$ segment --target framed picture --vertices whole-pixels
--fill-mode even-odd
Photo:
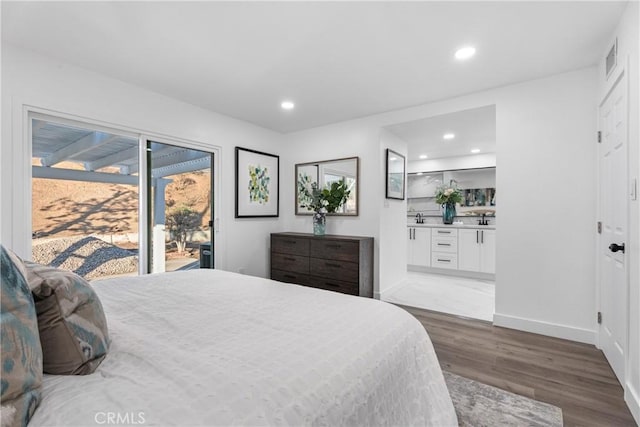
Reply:
[[[387,199],[394,199],[405,200],[405,157],[402,155],[392,150],[388,149],[386,151],[386,183],[385,187]]]
[[[279,217],[279,156],[244,148],[235,147],[235,167],[236,171],[235,188],[235,218],[264,217]]]

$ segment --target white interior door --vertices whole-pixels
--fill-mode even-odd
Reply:
[[[625,73],[617,82],[601,106],[599,111],[601,135],[601,142],[599,151],[600,189],[599,205],[602,228],[598,250],[600,269],[599,283],[601,320],[599,331],[599,340],[600,346],[621,383],[624,383],[624,378],[627,326],[627,304],[628,280],[626,255],[624,249],[628,231],[627,173],[627,103]]]

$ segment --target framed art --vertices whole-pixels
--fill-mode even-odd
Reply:
[[[390,149],[386,149],[386,183],[385,187],[387,199],[392,199],[405,200],[405,157],[402,155]]]
[[[235,218],[266,217],[279,217],[279,156],[244,148],[235,147],[235,167],[236,171],[235,184]]]

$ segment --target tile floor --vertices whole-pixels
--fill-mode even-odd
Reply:
[[[408,272],[406,280],[383,298],[384,301],[472,318],[481,320],[492,321],[495,307],[495,282],[488,280],[484,280],[414,272]]]

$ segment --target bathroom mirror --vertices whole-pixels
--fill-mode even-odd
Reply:
[[[408,174],[408,211],[410,215],[418,212],[426,216],[441,216],[441,207],[435,201],[435,191],[442,185],[454,182],[461,191],[464,201],[457,207],[457,215],[462,216],[479,216],[483,214],[496,215],[496,167],[485,168],[412,173]]]
[[[295,183],[296,206],[295,211],[295,215],[311,215],[313,211],[300,205],[305,203],[305,195],[302,189],[313,183],[317,183],[320,188],[325,188],[333,182],[344,180],[350,192],[349,197],[338,212],[327,215],[358,216],[359,170],[359,157],[346,158],[297,164],[295,166],[295,174],[296,178]]]

